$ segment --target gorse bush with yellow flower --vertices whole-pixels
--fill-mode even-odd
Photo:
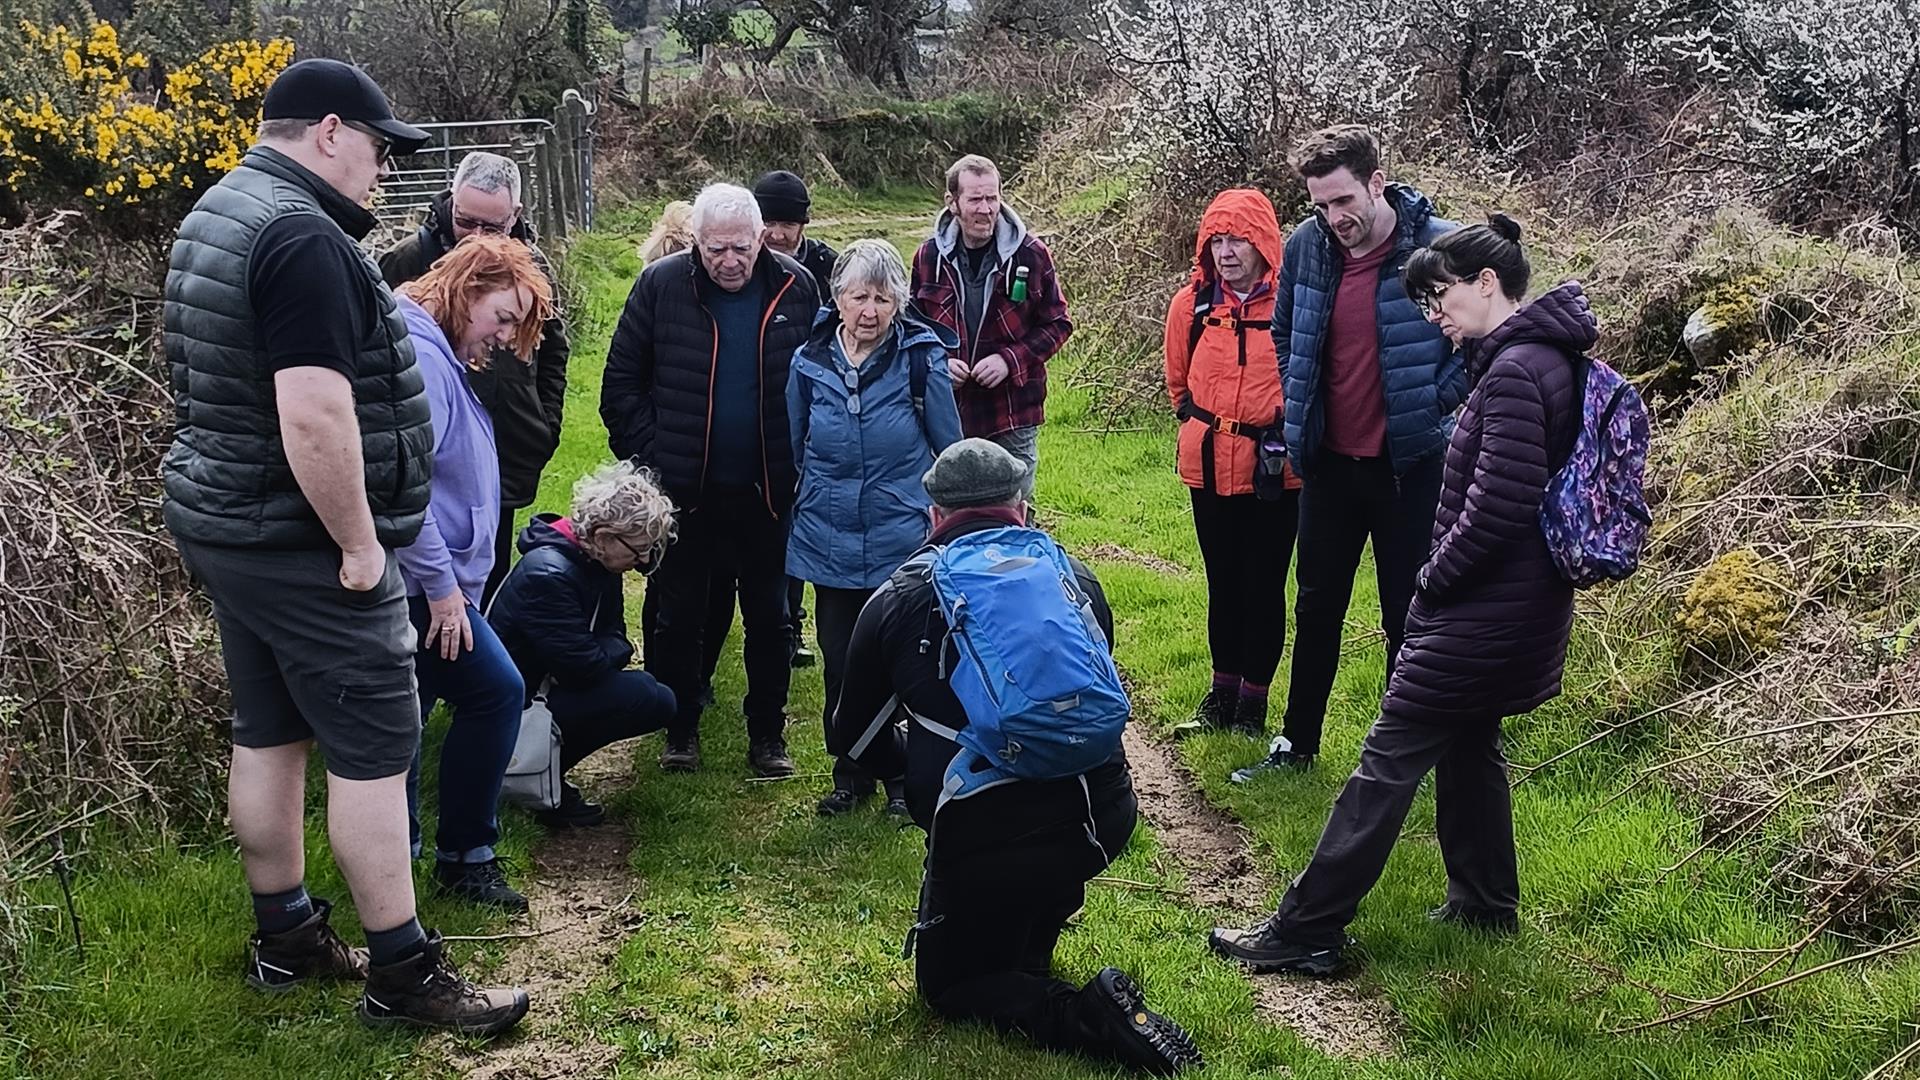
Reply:
[[[124,52],[114,27],[96,20],[80,34],[63,25],[41,26],[22,20],[15,28],[15,58],[0,79],[0,183],[20,201],[53,205],[85,204],[100,209],[131,207],[170,210],[235,167],[254,137],[266,88],[293,57],[293,45],[287,40],[219,42],[170,72],[156,73],[141,52]]]

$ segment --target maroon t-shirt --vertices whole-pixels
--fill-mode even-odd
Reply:
[[[1325,448],[1337,454],[1369,458],[1382,456],[1385,450],[1386,413],[1381,374],[1376,299],[1382,266],[1395,248],[1391,238],[1360,258],[1348,255],[1332,306],[1325,347]]]

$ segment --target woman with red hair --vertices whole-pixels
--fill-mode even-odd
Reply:
[[[423,528],[414,543],[396,552],[419,642],[415,663],[423,721],[441,699],[452,705],[452,722],[441,750],[435,880],[444,890],[472,901],[524,912],[526,899],[508,885],[494,855],[497,802],[524,706],[524,685],[516,667],[479,612],[480,596],[493,564],[501,501],[498,460],[491,420],[466,380],[467,371],[486,365],[496,345],[511,350],[521,363],[532,357],[553,306],[552,288],[525,245],[507,236],[475,233],[436,262],[423,276],[396,292],[431,408],[434,445],[433,489]],[[418,782],[421,760],[417,754],[409,785],[412,837],[419,850]]]

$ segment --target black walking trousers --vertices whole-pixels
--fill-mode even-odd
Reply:
[[[1368,539],[1372,541],[1382,627],[1387,639],[1387,672],[1390,678],[1404,635],[1406,618],[1418,572],[1431,550],[1434,518],[1443,471],[1443,454],[1435,453],[1396,479],[1389,459],[1324,455],[1302,491],[1299,507],[1294,645],[1283,732],[1296,753],[1317,755],[1329,696],[1337,673],[1354,579]]]
[[[1286,587],[1299,516],[1299,492],[1290,490],[1274,501],[1251,494],[1224,496],[1197,487],[1190,490],[1195,528],[1208,583],[1208,641],[1214,670],[1263,686],[1271,684],[1286,640]]]
[[[1398,718],[1391,696],[1363,744],[1359,765],[1340,793],[1310,862],[1286,893],[1278,909],[1276,929],[1285,939],[1313,946],[1340,947],[1360,902],[1379,880],[1424,775],[1435,773],[1436,833],[1448,876],[1447,899],[1459,911],[1500,916],[1517,910],[1519,893],[1511,801],[1498,717],[1445,725]]]
[[[786,646],[786,523],[773,517],[756,491],[729,494],[708,493],[702,505],[681,515],[678,538],[648,582],[648,592],[655,595],[654,624],[647,644],[646,670],[675,693],[677,714],[668,728],[669,738],[678,742],[697,733],[702,707],[700,703],[704,644],[708,632],[711,577],[730,568],[737,573],[740,610],[745,633],[744,658],[748,686],[745,705],[750,740],[758,741],[782,736],[791,672]]]

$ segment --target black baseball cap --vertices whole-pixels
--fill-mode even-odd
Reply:
[[[335,59],[314,58],[299,61],[284,69],[267,90],[262,109],[262,120],[291,119],[317,121],[331,114],[366,125],[390,140],[396,153],[413,153],[430,140],[429,133],[395,119],[389,102],[377,83],[359,67]]]

